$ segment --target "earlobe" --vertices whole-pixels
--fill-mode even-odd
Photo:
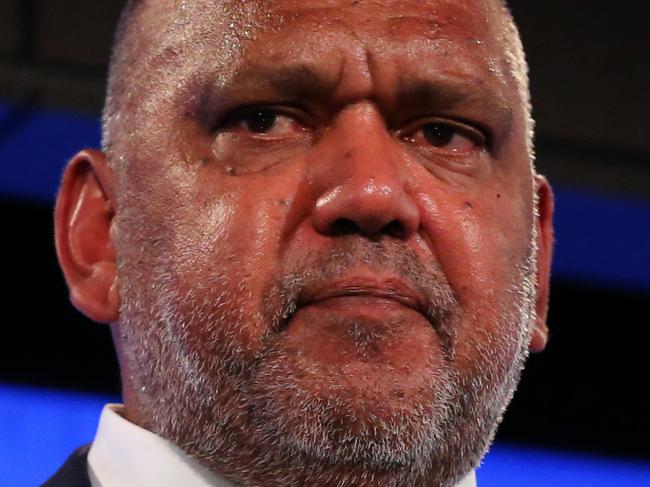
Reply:
[[[530,346],[531,352],[540,352],[545,348],[548,337],[547,317],[550,288],[550,275],[554,241],[553,232],[553,223],[554,201],[552,190],[547,180],[542,175],[535,175],[535,189],[537,196],[537,230],[537,298],[536,307],[537,317],[534,331]]]
[[[531,352],[536,353],[540,352],[544,350],[548,341],[548,329],[545,323],[542,323],[538,321],[535,325],[529,348]]]
[[[117,320],[119,308],[119,296],[116,283],[116,257],[110,231],[114,215],[114,180],[112,171],[104,154],[98,151],[87,150],[79,153],[71,160],[66,168],[57,200],[55,214],[55,234],[57,253],[70,293],[72,303],[89,318],[99,322],[113,322]]]

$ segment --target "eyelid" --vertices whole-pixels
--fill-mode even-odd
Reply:
[[[256,111],[262,111],[266,110],[275,112],[277,115],[290,118],[307,128],[313,128],[313,124],[306,115],[306,111],[296,104],[256,103],[238,107],[232,110],[223,117],[215,125],[213,132],[218,132],[236,126],[246,115]]]
[[[423,129],[426,125],[435,124],[447,125],[453,128],[463,135],[469,138],[479,147],[490,150],[491,142],[491,132],[479,124],[459,119],[448,118],[439,116],[433,116],[429,117],[421,117],[406,124],[404,128],[400,129],[397,134],[399,138],[409,138],[419,131]]]

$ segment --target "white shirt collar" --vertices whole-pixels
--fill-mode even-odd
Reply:
[[[124,419],[120,414],[122,405],[105,405],[102,412],[97,433],[88,455],[88,470],[92,487],[170,487],[174,486],[193,487],[226,487],[232,484],[216,476],[172,443]]]
[[[95,439],[88,455],[88,470],[92,487],[230,487],[234,484],[215,475],[172,443],[128,421],[121,416],[122,406],[109,403],[103,409]],[[455,487],[476,487],[475,473],[471,473]]]
[[[471,471],[467,476],[456,485],[456,487],[477,487],[477,483],[476,476],[474,471]]]

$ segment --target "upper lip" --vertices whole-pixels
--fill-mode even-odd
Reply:
[[[424,295],[402,278],[394,276],[351,275],[332,280],[306,286],[298,296],[297,308],[335,297],[354,296],[373,297],[394,300],[428,317],[427,301]]]

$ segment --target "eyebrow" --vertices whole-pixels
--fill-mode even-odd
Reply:
[[[266,97],[304,101],[323,101],[328,99],[335,91],[339,81],[338,77],[327,76],[324,72],[304,63],[292,65],[277,66],[257,65],[252,65],[236,74],[233,79],[224,90],[240,99],[244,102],[249,101],[257,101]]]
[[[404,76],[398,80],[395,93],[390,95],[391,100],[389,104],[376,99],[382,110],[386,110],[388,115],[399,117],[400,112],[413,115],[433,112],[465,114],[467,118],[479,118],[488,124],[494,124],[501,127],[508,127],[512,120],[513,109],[511,103],[498,89],[482,79],[470,74],[452,74],[436,73],[432,75],[420,75]],[[331,74],[311,63],[299,63],[276,66],[255,63],[238,72],[223,90],[240,104],[264,102],[276,102],[288,101],[307,104],[329,102],[336,91],[340,81],[341,72]]]
[[[315,71],[309,66],[302,64],[303,65],[285,67],[268,74],[268,80],[275,90],[286,92],[296,95],[303,95],[310,98],[326,96],[331,95],[335,90],[338,83],[338,79],[329,80]]]
[[[508,124],[512,118],[513,109],[510,102],[498,89],[491,86],[483,80],[467,75],[440,75],[434,79],[413,77],[399,79],[395,100],[396,105],[407,111],[429,110],[454,112],[455,111],[472,113],[480,111],[496,122],[502,124]]]

